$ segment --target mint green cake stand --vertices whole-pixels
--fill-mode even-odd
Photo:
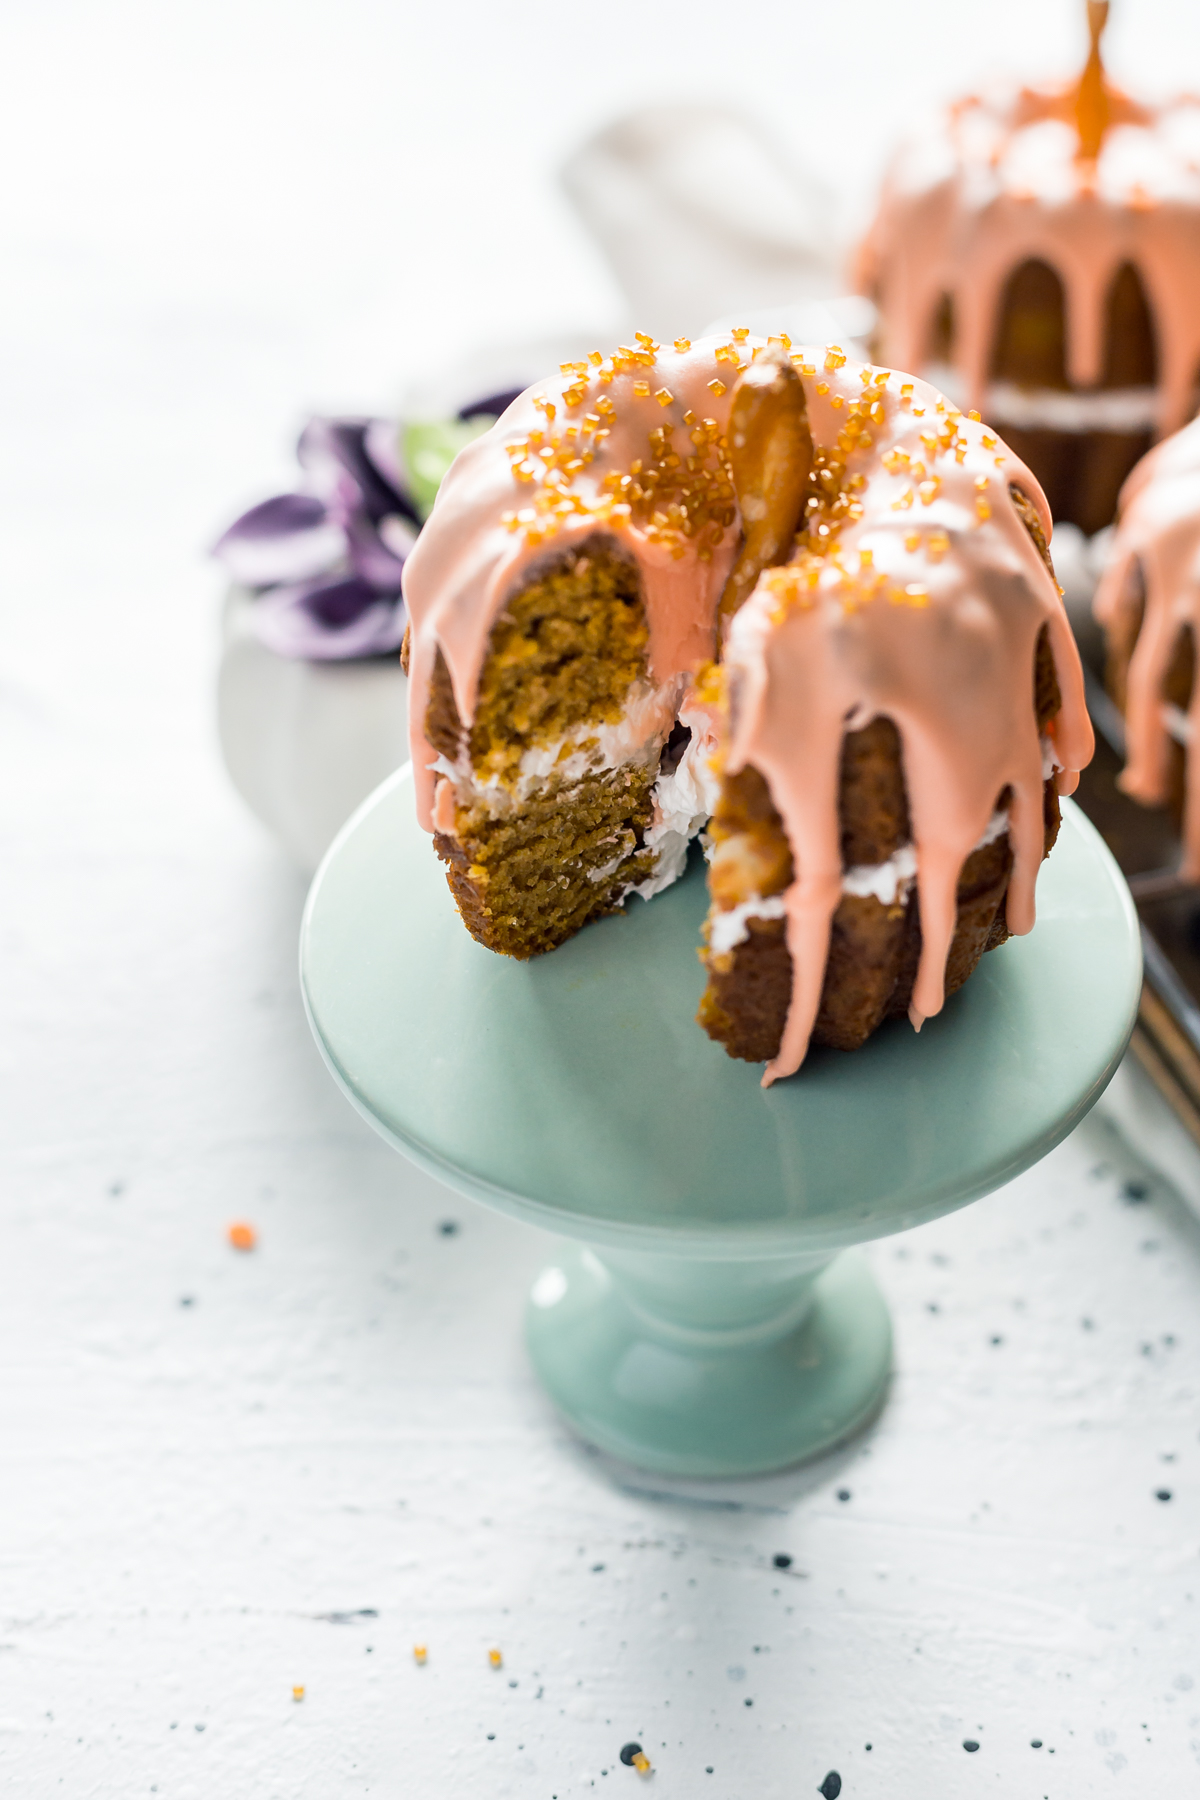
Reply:
[[[1127,1045],[1141,984],[1138,928],[1126,885],[1096,831],[1069,802],[1058,847],[1040,875],[1036,931],[992,954],[918,1038],[904,1021],[887,1025],[856,1055],[814,1050],[799,1075],[763,1091],[758,1067],[732,1061],[692,1022],[705,978],[695,953],[707,901],[701,860],[667,893],[590,927],[554,954],[523,964],[483,950],[463,930],[429,839],[416,825],[410,770],[402,769],[368,800],[333,844],[313,884],[302,929],[301,976],[312,1028],[334,1076],[357,1108],[395,1148],[460,1192],[571,1240],[534,1282],[526,1323],[531,1360],[555,1404],[586,1439],[645,1469],[696,1476],[740,1475],[782,1467],[819,1453],[862,1426],[883,1403],[892,1341],[887,1307],[855,1245],[928,1221],[989,1192],[1038,1160],[1069,1132],[1103,1090]]]

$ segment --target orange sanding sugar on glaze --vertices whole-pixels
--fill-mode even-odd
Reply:
[[[244,1252],[251,1251],[257,1247],[257,1234],[253,1226],[244,1222],[237,1222],[230,1225],[227,1233],[229,1242],[234,1248]]]
[[[820,469],[829,475],[824,493],[810,508],[807,541],[789,565],[768,571],[732,623],[725,654],[733,720],[725,771],[754,767],[765,777],[791,846],[796,874],[783,899],[794,989],[780,1048],[764,1074],[764,1086],[800,1067],[816,1020],[835,911],[843,883],[838,791],[842,737],[880,715],[891,719],[900,735],[916,855],[922,946],[910,1015],[916,1029],[943,1007],[945,962],[955,928],[957,877],[1007,787],[1014,863],[1007,896],[1007,928],[1019,936],[1034,923],[1034,886],[1043,851],[1043,756],[1030,689],[1037,639],[1047,629],[1062,701],[1053,742],[1057,791],[1071,793],[1094,748],[1079,659],[1060,594],[1007,491],[1010,483],[1034,502],[1048,537],[1050,520],[1038,483],[1014,456],[996,472],[993,437],[922,382],[913,383],[911,409],[872,383],[854,400],[848,371],[833,376],[847,402],[833,430],[825,423],[834,394],[809,401]],[[931,530],[915,533],[908,521],[915,489]]]
[[[1193,298],[1200,287],[1200,99],[1185,94],[1155,106],[1141,104],[1107,80],[1099,49],[1108,6],[1094,1],[1087,7],[1091,46],[1082,78],[1063,87],[963,98],[950,107],[941,124],[902,150],[887,179],[876,217],[855,258],[854,284],[881,306],[880,353],[901,367],[921,368],[947,354],[936,323],[949,306],[953,322],[952,361],[964,384],[963,405],[984,410],[996,330],[1006,284],[1019,265],[1042,261],[1060,276],[1064,292],[1067,375],[1074,389],[1092,389],[1102,380],[1106,353],[1106,314],[1115,278],[1124,264],[1139,271],[1154,316],[1159,362],[1158,431],[1174,431],[1191,415],[1200,356],[1200,311]]]
[[[1190,628],[1200,642],[1200,423],[1199,419],[1151,451],[1137,466],[1122,489],[1119,517],[1107,567],[1096,592],[1096,617],[1111,630],[1126,616],[1136,624],[1135,613],[1145,608],[1126,678],[1126,767],[1118,779],[1120,788],[1145,805],[1162,805],[1168,798],[1170,737],[1164,711],[1164,683],[1181,634]],[[1189,712],[1181,878],[1192,882],[1200,879],[1200,681],[1194,683]]]
[[[1037,479],[979,420],[966,417],[929,383],[851,360],[839,344],[785,350],[803,385],[813,448],[803,526],[790,564],[768,569],[719,644],[718,605],[742,535],[725,439],[738,375],[769,347],[741,330],[670,351],[648,341],[532,389],[456,459],[403,575],[412,631],[410,729],[421,824],[434,825],[435,755],[424,734],[432,670],[444,658],[461,719],[470,723],[492,629],[507,600],[548,556],[592,536],[611,541],[636,564],[647,617],[653,680],[696,679],[723,647],[731,672],[734,723],[726,770],[752,765],[766,778],[792,849],[796,877],[784,896],[793,990],[783,1040],[763,1082],[793,1073],[804,1059],[819,1002],[833,914],[843,890],[837,784],[843,736],[882,714],[900,733],[913,830],[923,947],[910,1011],[914,1026],[941,1010],[959,872],[1008,787],[1014,863],[1007,904],[1008,931],[1019,935],[1033,927],[1035,877],[1041,860],[1043,757],[1031,695],[1036,639],[1046,627],[1063,704],[1052,747],[1058,792],[1071,793],[1093,750],[1080,664],[1060,594],[1013,501],[1010,487],[1029,500],[1049,540],[1050,514]],[[639,394],[636,377],[650,355],[670,406]],[[714,400],[712,384],[725,376],[730,390]]]

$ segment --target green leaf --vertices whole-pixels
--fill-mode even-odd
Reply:
[[[408,423],[401,431],[400,453],[409,489],[422,519],[428,518],[442,481],[459,451],[489,428],[494,421],[485,415],[465,421],[453,420]]]

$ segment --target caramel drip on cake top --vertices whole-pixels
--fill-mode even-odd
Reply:
[[[1200,644],[1200,423],[1199,419],[1146,455],[1126,482],[1110,559],[1095,596],[1095,613],[1111,632],[1126,624],[1125,636],[1137,635],[1126,677],[1125,712],[1127,762],[1118,784],[1142,804],[1161,805],[1168,799],[1170,734],[1165,711],[1164,687],[1181,634],[1190,627]],[[1187,775],[1183,822],[1182,879],[1200,881],[1200,681],[1195,681],[1190,704],[1186,750]],[[1135,615],[1145,606],[1139,629]]]
[[[940,1010],[958,874],[1008,788],[1015,863],[1008,898],[1008,929],[1025,933],[1034,923],[1034,882],[1041,856],[1043,756],[1031,699],[1036,639],[1047,626],[1062,700],[1052,743],[1059,792],[1071,792],[1093,749],[1079,661],[1058,589],[1009,496],[1012,484],[1034,504],[1048,539],[1051,518],[1036,479],[977,418],[965,417],[926,382],[851,362],[838,345],[800,349],[740,332],[665,351],[650,340],[565,368],[560,381],[538,384],[457,458],[404,573],[412,629],[410,727],[422,823],[434,823],[435,754],[423,735],[431,677],[439,652],[447,665],[460,718],[470,723],[490,634],[506,600],[548,554],[597,534],[614,540],[637,564],[648,618],[650,674],[687,706],[686,683],[718,649],[718,607],[742,535],[726,435],[736,375],[768,350],[786,353],[801,382],[811,453],[803,528],[787,566],[768,567],[727,630],[734,728],[726,768],[754,765],[766,778],[792,848],[795,876],[784,898],[794,987],[783,1041],[764,1081],[795,1072],[807,1049],[821,988],[832,915],[842,888],[837,779],[843,735],[884,714],[901,736],[913,829],[923,946],[911,1014],[916,1025]]]
[[[1006,283],[1027,262],[1044,262],[1061,277],[1065,301],[1067,378],[1075,390],[1096,389],[1104,381],[1107,310],[1115,277],[1127,262],[1140,274],[1155,323],[1159,373],[1155,423],[1160,434],[1175,430],[1189,417],[1200,362],[1200,144],[1200,100],[1186,95],[1155,107],[1140,104],[1107,81],[1098,47],[1108,6],[1088,6],[1092,48],[1082,78],[1062,89],[1022,89],[1014,95],[969,96],[955,103],[933,131],[901,152],[887,177],[877,215],[856,257],[855,280],[881,306],[880,353],[901,367],[923,368],[935,360],[939,316],[953,319],[952,362],[962,382],[962,404],[999,415],[1001,401],[988,399],[988,380]]]

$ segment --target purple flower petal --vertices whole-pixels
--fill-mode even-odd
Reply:
[[[329,519],[324,502],[310,495],[283,494],[256,506],[236,520],[217,541],[212,553],[221,560],[234,581],[246,586],[258,587],[307,579],[325,572],[344,555],[344,536],[337,524]]]
[[[370,419],[365,426],[363,444],[364,452],[374,468],[383,478],[394,493],[399,494],[405,492],[405,483],[399,455],[399,441],[400,429],[398,420]]]
[[[392,653],[400,648],[406,615],[400,598],[382,597],[358,576],[343,576],[333,580],[306,582],[276,589],[260,597],[249,611],[247,620],[260,641],[281,656],[314,661],[332,661]]]
[[[508,408],[526,389],[521,388],[502,391],[472,402],[461,408],[457,416],[464,422],[480,416],[500,417]]]
[[[370,421],[362,419],[318,418],[311,420],[302,433],[297,446],[297,455],[302,467],[308,472],[319,492],[332,500],[335,494],[345,494],[344,479],[348,476],[358,490],[358,503],[373,521],[389,513],[408,515],[419,525],[419,516],[402,487],[393,482],[367,452],[366,437]]]
[[[372,523],[361,513],[348,518],[345,525],[345,538],[351,567],[354,573],[378,593],[394,596],[399,595],[404,558],[396,556]]]

